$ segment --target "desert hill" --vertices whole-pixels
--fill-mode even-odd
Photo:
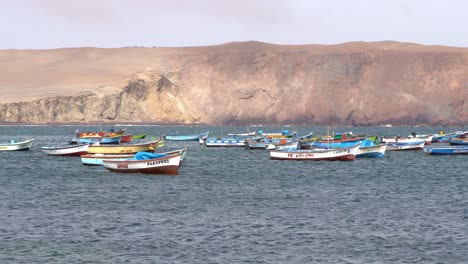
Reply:
[[[46,123],[51,122],[91,122],[100,119],[111,122],[175,122],[179,123],[244,124],[255,122],[266,124],[320,124],[375,125],[387,123],[412,125],[419,124],[468,124],[468,49],[386,41],[382,42],[355,42],[336,45],[276,45],[258,42],[234,42],[216,46],[173,48],[158,48],[133,47],[109,49],[99,48],[71,48],[48,50],[0,50],[0,122]]]

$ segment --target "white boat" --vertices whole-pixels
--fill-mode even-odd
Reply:
[[[426,136],[416,137],[412,136],[406,137],[402,137],[398,136],[394,137],[385,137],[385,136],[381,138],[381,142],[384,143],[393,143],[397,142],[404,143],[411,143],[418,142],[423,139],[426,145],[431,144],[433,136],[434,135],[424,135]]]
[[[266,147],[267,150],[279,150],[283,151],[288,150],[296,150],[301,148],[301,145],[300,140],[295,140],[281,144],[267,144]]]
[[[123,160],[103,160],[103,166],[107,169],[114,172],[129,173],[159,174],[164,174],[177,175],[181,162],[182,154],[173,154],[175,155],[164,156],[159,158],[140,160],[131,159]]]
[[[88,149],[89,145],[87,144],[78,144],[80,145],[54,146],[44,146],[40,148],[41,150],[49,155],[54,156],[78,156],[83,155],[88,153]]]
[[[409,142],[399,142],[387,143],[387,151],[391,151],[410,150],[423,150],[425,143],[425,141],[420,139],[419,141]]]
[[[293,150],[295,151],[284,151],[270,150],[270,155],[271,159],[286,160],[304,160],[319,161],[323,160],[332,161],[353,161],[356,156],[360,146],[360,143],[349,147],[340,148],[324,149]]]
[[[242,138],[207,138],[204,142],[205,146],[210,147],[245,147],[246,143],[245,142],[246,140]]]
[[[228,133],[229,138],[230,137],[239,138],[252,137],[256,135],[256,131],[251,131],[253,132],[236,133]]]
[[[30,149],[32,145],[33,141],[33,139],[31,139],[23,141],[19,142],[14,142],[16,141],[12,140],[8,143],[0,143],[0,151],[25,151]]]

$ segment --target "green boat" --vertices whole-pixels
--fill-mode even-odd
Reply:
[[[134,135],[133,134],[132,139],[144,139],[146,136],[146,134],[136,134],[138,135]]]

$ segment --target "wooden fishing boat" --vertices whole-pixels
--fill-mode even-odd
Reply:
[[[468,145],[468,138],[452,138],[449,140],[449,144],[452,145]]]
[[[106,145],[100,145],[94,144],[89,146],[88,151],[88,153],[94,154],[98,153],[107,154],[133,154],[139,152],[145,151],[150,152],[154,151],[157,147],[159,140],[154,140],[156,141],[151,141],[143,143],[136,144],[132,144]]]
[[[256,135],[256,131],[251,131],[253,132],[236,133],[228,133],[228,135],[229,137],[238,138],[252,137]]]
[[[91,144],[97,142],[98,142],[101,144],[119,144],[122,136],[103,136],[99,138],[95,138],[89,142],[85,142],[87,138],[80,138],[79,143],[87,143]],[[97,140],[97,141],[94,140],[98,139]],[[82,141],[83,140],[85,141]]]
[[[14,142],[16,141],[12,140],[8,143],[0,143],[0,151],[26,151],[30,149],[32,145],[33,141],[33,139],[31,139],[23,141],[19,142]]]
[[[133,135],[129,134],[130,135],[122,135],[120,139],[120,143],[131,143],[132,139],[133,139]]]
[[[410,137],[403,137],[399,136],[393,137],[387,137],[385,136],[381,137],[381,142],[384,143],[393,143],[397,142],[404,143],[409,143],[418,142],[421,140],[423,140],[427,146],[428,145],[432,143],[432,141],[433,135],[424,135],[426,136],[421,136],[420,138],[412,136]]]
[[[387,151],[392,151],[411,150],[421,150],[423,149],[425,144],[425,140],[418,140],[420,141],[404,142],[395,142],[387,143]]]
[[[136,134],[138,135],[134,135],[133,134],[132,139],[144,139],[146,136],[146,134]]]
[[[387,143],[381,143],[383,144],[379,144],[366,146],[361,145],[356,156],[358,158],[379,158],[384,157],[385,152],[387,147]]]
[[[428,155],[468,155],[468,146],[454,146],[452,147],[425,147],[424,149],[424,153]]]
[[[468,145],[468,131],[466,131],[450,138],[449,143],[451,145]]]
[[[103,160],[127,160],[135,157],[135,154],[104,154],[98,153],[100,154],[91,154],[81,155],[81,161],[83,165],[97,166],[103,164]],[[181,155],[181,162],[182,162],[186,154],[187,150],[187,148],[183,148],[185,149],[181,149],[165,152],[162,153],[164,154],[171,155],[180,153]]]
[[[205,146],[210,147],[245,147],[246,143],[245,139],[241,138],[207,138],[204,142]]]
[[[302,160],[319,161],[323,160],[328,161],[353,161],[357,154],[360,144],[355,145],[350,147],[345,148],[327,149],[317,149],[303,150],[285,151],[271,150],[269,151],[271,159],[284,160]]]
[[[266,136],[266,138],[295,138],[297,134],[297,131],[291,132],[287,129],[284,129],[280,132],[268,132],[258,131],[258,135],[261,136]]]
[[[70,144],[92,144],[96,143],[103,144],[119,144],[121,141],[122,136],[95,136],[91,137],[87,137],[75,138],[70,141],[67,142]]]
[[[353,145],[361,143],[366,138],[364,137],[360,137],[356,139],[332,140],[328,141],[323,140],[319,140],[308,143],[312,148],[333,148],[346,147],[353,146]]]
[[[246,148],[251,149],[266,149],[271,145],[284,145],[294,141],[299,141],[294,138],[279,138],[281,137],[275,138],[270,138],[267,136],[262,136],[264,137],[260,140],[246,140]]]
[[[281,151],[294,150],[300,149],[301,144],[300,140],[296,140],[298,139],[284,143],[276,144],[267,144],[266,147],[267,150],[277,150]]]
[[[111,129],[108,131],[78,131],[77,129],[76,136],[77,138],[81,138],[100,137],[110,137],[121,136],[125,134],[126,132],[126,128],[124,128],[118,131],[114,131],[113,129]]]
[[[80,145],[64,146],[44,146],[40,148],[41,150],[49,155],[54,156],[79,156],[88,153],[88,144],[78,144]]]
[[[103,160],[103,166],[107,169],[114,172],[129,173],[159,174],[177,175],[181,162],[181,154],[175,154],[173,155],[161,155],[157,158],[140,160],[136,159],[120,160]]]
[[[208,135],[209,132],[204,132],[202,133],[186,135],[164,135],[162,136],[165,140],[170,141],[196,141],[205,136]]]

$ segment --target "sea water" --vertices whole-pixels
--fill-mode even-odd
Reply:
[[[75,130],[97,130],[92,126],[0,126],[0,142],[34,138],[32,150],[20,152],[0,152],[0,263],[259,263],[468,263],[468,156],[428,156],[421,151],[389,152],[381,159],[360,159],[350,162],[272,161],[267,151],[238,148],[208,148],[195,142],[167,142],[161,151],[189,146],[187,154],[178,176],[164,176],[112,173],[101,167],[83,166],[79,157],[48,157],[39,147],[63,144],[73,137]],[[134,134],[146,133],[148,138],[168,134],[190,134],[208,131],[213,135],[248,131],[246,127],[179,126],[127,126],[127,133]],[[341,127],[332,130],[351,131],[355,134],[401,135],[435,133],[449,128],[429,127]],[[309,133],[327,134],[326,127],[288,127],[302,135]],[[265,132],[280,132],[283,127],[259,127]],[[466,126],[451,130],[468,130]]]

